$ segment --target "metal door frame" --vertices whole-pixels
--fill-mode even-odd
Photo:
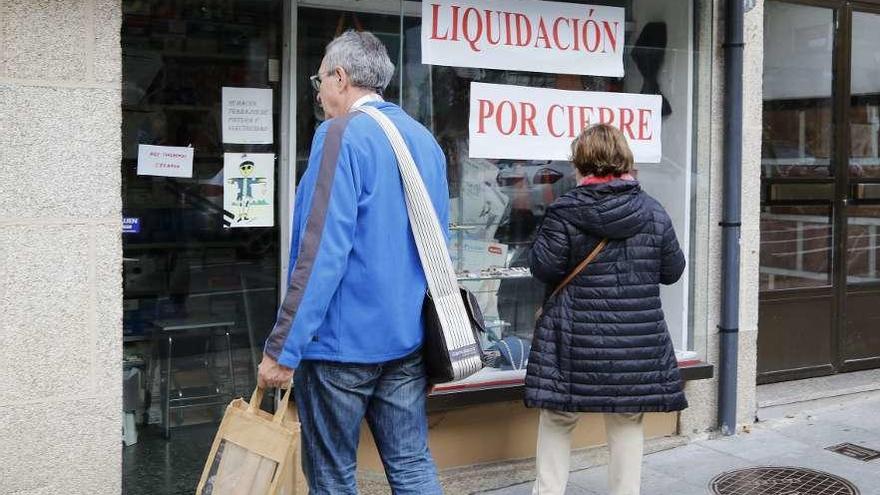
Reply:
[[[852,44],[853,30],[852,21],[854,12],[866,12],[880,15],[880,0],[862,0],[860,1],[846,1],[842,7],[839,25],[841,40],[841,51],[834,56],[839,58],[839,64],[841,84],[835,99],[837,117],[842,125],[835,129],[835,138],[839,144],[835,152],[835,159],[840,165],[835,172],[836,189],[835,200],[838,205],[840,228],[841,234],[835,247],[840,259],[834,282],[835,297],[839,308],[835,319],[837,352],[835,366],[838,372],[845,372],[871,368],[880,366],[880,356],[868,358],[848,359],[844,356],[848,313],[847,309],[849,288],[848,281],[848,235],[849,219],[848,208],[853,199],[853,184],[878,183],[878,179],[854,180],[850,177],[851,141],[850,112],[852,92]]]
[[[834,33],[833,65],[832,119],[833,124],[832,143],[832,172],[831,176],[834,180],[834,191],[832,212],[833,218],[832,283],[833,305],[832,303],[831,355],[834,372],[840,372],[842,363],[841,350],[843,346],[846,311],[847,258],[846,253],[848,231],[846,210],[847,200],[846,184],[849,168],[849,105],[851,57],[851,9],[847,1],[837,2],[834,15],[835,28]]]
[[[296,46],[297,13],[296,0],[283,0],[283,25],[281,95],[282,102],[281,117],[281,144],[278,177],[279,189],[278,196],[279,200],[278,213],[280,234],[279,241],[279,306],[283,303],[288,284],[289,257],[295,188],[292,181],[296,176],[296,162],[294,158],[296,151],[297,82],[295,76],[297,69]]]
[[[851,180],[849,176],[850,146],[850,132],[849,119],[851,91],[852,51],[852,17],[854,11],[875,13],[880,14],[880,0],[774,0],[784,3],[832,9],[834,24],[832,58],[832,113],[831,172],[827,178],[812,178],[781,180],[787,183],[820,183],[833,184],[832,213],[831,293],[832,297],[830,336],[831,365],[818,365],[800,369],[784,370],[762,373],[759,382],[797,379],[877,367],[880,363],[880,358],[861,359],[857,362],[847,361],[843,355],[847,321],[848,270],[847,265],[848,216],[847,209],[851,196]],[[860,181],[878,183],[878,180]]]

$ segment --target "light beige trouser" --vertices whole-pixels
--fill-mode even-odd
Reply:
[[[533,490],[533,495],[563,495],[568,481],[570,466],[571,444],[571,434],[583,413],[572,413],[541,409],[540,414],[537,447],[537,477]],[[639,413],[627,414],[604,414],[610,457],[608,469],[610,491],[611,495],[639,495],[641,480],[641,467],[643,451],[644,435],[642,421],[643,415]]]

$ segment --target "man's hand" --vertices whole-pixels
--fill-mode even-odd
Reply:
[[[294,373],[292,369],[286,367],[280,364],[272,358],[264,353],[262,361],[258,368],[258,386],[261,388],[279,388],[286,389],[290,387],[290,383]]]

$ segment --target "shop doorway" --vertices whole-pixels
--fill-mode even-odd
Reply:
[[[880,213],[880,72],[875,53],[880,43],[880,2],[772,2],[765,5],[765,53],[761,217],[761,287],[759,313],[758,372],[762,383],[880,367],[880,277],[878,273]]]
[[[284,10],[282,0],[207,2],[200,1],[124,0],[122,4],[122,179],[123,239],[123,409],[125,414],[123,460],[123,494],[160,495],[193,492],[223,411],[232,398],[251,395],[263,343],[273,324],[279,298],[283,225],[288,224],[283,208],[285,143],[282,67],[287,59],[284,50]],[[225,88],[238,90],[233,98]]]

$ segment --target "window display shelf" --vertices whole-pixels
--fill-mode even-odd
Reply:
[[[481,270],[480,272],[462,272],[457,274],[458,280],[462,282],[493,280],[520,279],[531,279],[533,276],[528,268],[522,267],[517,267],[513,268],[502,268]]]
[[[521,385],[524,383],[526,369],[516,370],[503,370],[492,368],[485,368],[471,376],[458,382],[437,385],[432,393],[436,395],[454,393],[459,391]]]
[[[481,229],[482,228],[499,227],[516,223],[516,221],[507,216],[492,221],[480,222],[461,222],[449,221],[449,229],[452,231],[465,231]]]
[[[486,328],[490,329],[495,328],[505,328],[513,326],[513,324],[505,320],[497,319],[486,318],[484,322]]]
[[[494,227],[507,223],[503,221],[494,221],[496,222],[476,223],[450,223],[449,228],[452,231],[461,231],[476,230],[481,228]]]
[[[507,401],[519,401],[523,400],[525,371],[521,370],[517,371],[483,370],[466,380],[446,384],[438,385],[429,396],[428,403],[428,412],[438,412],[451,410],[483,404],[488,404]],[[685,382],[708,379],[714,377],[714,366],[696,359],[679,360],[679,366],[682,378]]]

